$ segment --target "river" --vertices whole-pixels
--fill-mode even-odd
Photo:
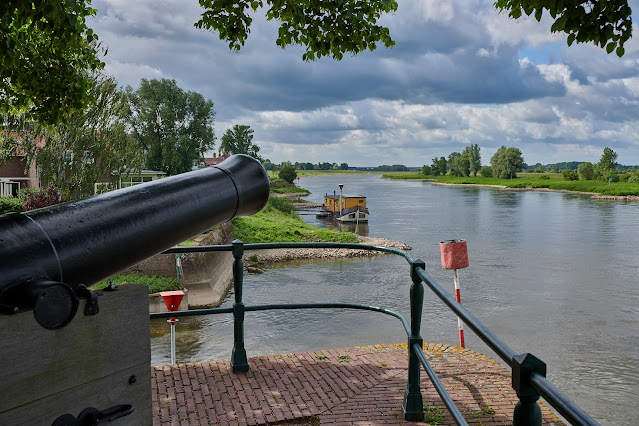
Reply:
[[[531,352],[548,364],[548,379],[603,425],[633,425],[639,415],[639,284],[639,203],[596,201],[582,195],[547,192],[507,192],[492,188],[439,186],[417,181],[395,181],[380,179],[378,175],[345,175],[302,178],[299,185],[312,191],[308,199],[321,202],[325,192],[339,191],[337,184],[344,184],[344,195],[365,195],[371,214],[369,225],[357,230],[372,236],[399,240],[412,246],[412,257],[425,260],[427,272],[449,291],[453,293],[452,271],[441,270],[439,242],[450,239],[467,239],[470,267],[459,272],[463,305],[517,352]],[[263,275],[245,275],[245,304],[324,301],[366,303],[398,310],[408,315],[409,268],[403,259],[393,255],[371,258],[289,263],[268,268]],[[367,312],[323,311],[282,311],[246,314],[246,344],[247,356],[406,341],[400,322],[384,315]],[[232,346],[232,317],[225,315],[183,319],[178,326],[178,362],[229,359]],[[427,288],[421,334],[425,341],[458,344],[456,319]],[[168,326],[160,320],[152,323],[152,363],[168,363]],[[466,330],[466,346],[497,358],[471,331]],[[318,226],[336,226],[305,214],[304,220]]]

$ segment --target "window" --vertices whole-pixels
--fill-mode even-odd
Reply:
[[[348,218],[353,219],[355,218],[355,214],[353,213],[351,214],[350,215],[349,213]]]
[[[360,204],[363,204],[364,202],[363,198],[362,200],[361,198],[359,201]]]
[[[366,217],[367,216],[363,213],[359,213],[359,218],[361,219]]]

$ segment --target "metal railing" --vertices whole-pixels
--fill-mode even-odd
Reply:
[[[181,247],[169,249],[163,253],[184,253],[222,251],[231,251],[234,257],[233,268],[235,302],[231,308],[215,308],[150,314],[151,318],[181,317],[225,313],[232,313],[234,317],[234,342],[231,357],[232,372],[244,372],[249,370],[244,341],[244,322],[245,312],[288,309],[314,309],[333,308],[367,310],[387,314],[400,320],[407,334],[409,355],[408,370],[408,381],[402,406],[404,419],[410,421],[422,421],[425,415],[420,387],[420,365],[424,369],[457,425],[467,425],[466,421],[439,379],[423,352],[423,340],[420,335],[424,290],[423,282],[471,329],[512,369],[512,385],[520,400],[514,409],[513,425],[542,425],[541,411],[537,401],[541,396],[561,415],[570,423],[576,425],[598,425],[593,419],[547,380],[545,363],[529,353],[517,354],[441,287],[425,270],[425,263],[420,260],[415,260],[405,251],[389,247],[348,243],[276,243],[244,244],[237,239],[232,245]],[[287,248],[332,248],[361,249],[400,255],[410,264],[410,275],[412,282],[410,290],[410,322],[400,313],[381,307],[357,304],[341,303],[276,304],[245,306],[242,299],[244,266],[242,258],[245,249],[256,250]]]

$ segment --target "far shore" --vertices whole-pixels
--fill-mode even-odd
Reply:
[[[529,187],[521,188],[513,188],[501,185],[481,184],[466,184],[448,183],[432,181],[433,180],[422,179],[435,185],[467,187],[490,187],[499,189],[504,191],[517,192],[531,191],[550,192],[570,193],[572,194],[589,195],[592,199],[614,201],[639,201],[639,196],[620,196],[604,195],[594,192],[574,191],[562,189],[538,188]]]

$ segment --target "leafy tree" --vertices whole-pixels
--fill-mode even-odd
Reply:
[[[111,182],[116,182],[125,171],[140,170],[143,160],[142,151],[126,129],[129,113],[127,96],[118,89],[116,81],[111,77],[94,76],[90,96],[96,100],[86,110],[73,113],[66,119],[64,124],[44,127],[39,125],[25,128],[5,140],[3,152],[0,159],[15,156],[19,152],[25,152],[28,166],[35,160],[42,184],[54,187],[59,190],[63,199],[70,200],[93,195],[95,191],[94,184],[104,178]]]
[[[565,181],[577,181],[579,178],[578,173],[573,170],[569,170],[564,170],[562,171],[562,175]]]
[[[588,162],[585,162],[578,165],[578,172],[579,180],[593,180],[594,178],[594,167],[592,163]]]
[[[432,171],[431,167],[427,165],[423,165],[421,169],[421,174],[427,176],[431,175]]]
[[[91,73],[103,68],[104,64],[98,59],[97,37],[86,24],[86,18],[94,16],[97,10],[89,7],[90,1],[82,0],[73,1],[17,0],[3,0],[0,10],[0,84],[0,113],[24,117],[28,120],[49,124],[59,123],[69,113],[84,109],[90,102]]]
[[[297,176],[297,174],[294,166],[289,165],[285,165],[287,166],[282,167],[279,172],[278,174],[279,178],[284,180],[289,183],[292,184]]]
[[[257,154],[261,148],[252,142],[254,130],[249,127],[251,126],[243,125],[234,125],[232,129],[228,129],[221,139],[220,150],[222,152],[230,154],[246,154],[261,161],[261,157]]]
[[[348,170],[349,168],[348,164],[346,163],[341,163],[339,166],[339,170]]]
[[[493,176],[492,168],[489,166],[483,166],[480,170],[479,174],[480,173],[482,177],[489,178]]]
[[[201,161],[205,152],[213,148],[215,138],[213,124],[215,115],[212,101],[206,99],[200,94],[192,91],[184,92],[173,79],[151,80],[142,79],[139,88],[135,91],[129,86],[127,90],[132,111],[131,122],[133,135],[145,154],[145,166],[150,169],[163,171],[170,175],[178,174],[192,170],[193,166]]]
[[[518,148],[501,146],[491,159],[491,163],[493,176],[504,179],[509,178],[516,178],[516,172],[522,170],[523,164],[523,157],[521,152]]]
[[[589,0],[569,0],[557,2],[542,0],[497,0],[494,5],[501,11],[507,10],[510,17],[517,19],[524,15],[533,15],[539,22],[545,9],[555,21],[551,27],[551,32],[563,32],[568,35],[567,42],[569,46],[573,43],[593,42],[603,48],[609,53],[616,49],[616,53],[620,58],[625,53],[623,45],[631,37],[632,29],[631,10],[627,0],[609,0],[605,1]]]
[[[465,148],[462,154],[469,162],[469,175],[471,174],[475,177],[479,171],[481,167],[481,162],[480,147],[476,144],[471,144]]]
[[[446,158],[443,156],[438,159],[437,157],[436,157],[432,159],[432,163],[431,167],[433,175],[445,175],[447,171],[448,164]]]
[[[617,165],[617,153],[609,147],[605,147],[602,155],[598,164],[598,167],[602,169],[607,171],[616,169]]]
[[[452,152],[448,157],[448,164],[450,171],[454,173],[457,176],[469,176],[470,168],[470,162],[468,158],[464,155],[458,152]]]
[[[275,164],[274,164],[270,161],[272,160],[266,159],[262,161],[262,166],[263,166],[265,170],[274,170],[275,168]]]
[[[280,25],[276,44],[283,48],[292,45],[306,46],[303,60],[312,60],[325,56],[341,59],[344,53],[356,54],[365,50],[374,50],[379,42],[388,47],[395,45],[387,28],[376,25],[382,14],[396,12],[397,2],[393,0],[362,0],[340,1],[295,0],[199,0],[205,10],[195,27],[217,31],[221,40],[228,42],[230,49],[239,50],[249,35],[252,18],[249,14],[255,14],[259,9],[266,10],[266,19],[279,21]],[[497,0],[495,6],[501,11],[506,11],[514,18],[532,14],[540,21],[544,9],[555,19],[550,31],[562,31],[568,34],[567,43],[593,42],[610,52],[615,51],[621,57],[624,53],[623,45],[632,35],[631,10],[626,0],[597,1],[593,0],[568,0],[560,2],[552,2],[545,0]]]

